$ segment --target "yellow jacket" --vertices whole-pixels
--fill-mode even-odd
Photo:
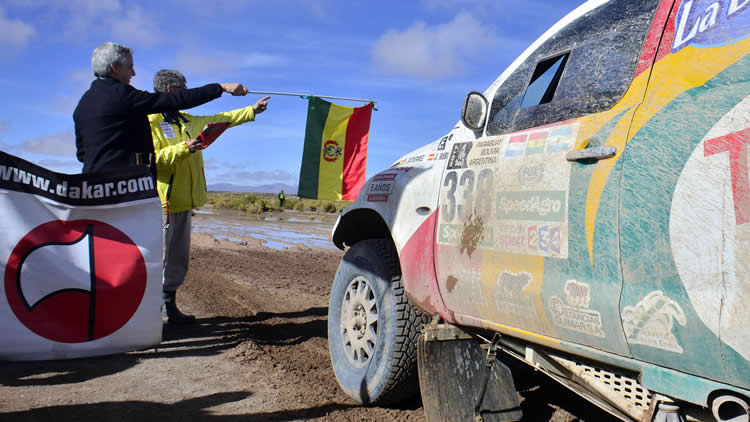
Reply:
[[[175,213],[191,210],[199,207],[207,202],[206,184],[203,160],[201,151],[190,153],[185,141],[197,137],[209,122],[231,122],[231,127],[254,120],[254,110],[252,106],[217,114],[213,116],[195,116],[185,113],[180,113],[187,121],[178,119],[179,124],[165,122],[164,116],[160,114],[152,114],[148,116],[151,127],[157,166],[157,188],[162,204],[163,212]]]

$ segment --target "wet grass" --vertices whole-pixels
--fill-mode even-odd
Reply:
[[[270,211],[277,211],[282,210],[279,199],[277,194],[255,193],[213,192],[208,192],[208,202],[215,208],[238,210],[250,214],[259,214]],[[353,201],[336,201],[305,199],[297,197],[293,195],[286,195],[283,208],[288,210],[330,213],[338,213],[350,205]]]

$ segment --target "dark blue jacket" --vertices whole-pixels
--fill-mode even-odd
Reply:
[[[77,157],[83,164],[82,173],[98,172],[136,165],[135,153],[154,153],[150,126],[147,116],[153,113],[192,108],[210,101],[222,95],[223,90],[219,84],[210,84],[199,88],[187,89],[175,94],[156,94],[135,89],[131,86],[109,78],[98,78],[92,82],[91,87],[82,97],[73,114],[75,126]]]

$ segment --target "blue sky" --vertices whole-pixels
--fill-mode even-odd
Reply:
[[[81,166],[75,158],[72,112],[93,78],[90,66],[91,51],[102,42],[115,41],[133,47],[136,74],[131,83],[137,88],[152,91],[152,75],[161,68],[180,69],[186,76],[189,87],[214,82],[239,82],[254,91],[290,92],[376,100],[369,138],[368,178],[395,162],[400,156],[445,134],[457,123],[465,95],[472,90],[483,91],[517,56],[544,31],[582,2],[565,0],[415,0],[409,1],[303,0],[275,1],[235,0],[127,1],[115,0],[0,0],[0,88],[3,100],[0,106],[0,149],[56,171],[78,174]],[[208,183],[255,185],[275,183],[297,184],[302,155],[307,103],[298,97],[273,96],[268,109],[253,122],[229,130],[204,153]],[[253,104],[261,95],[224,97],[189,111],[193,114],[208,115]],[[356,106],[362,103],[334,101],[341,105]]]

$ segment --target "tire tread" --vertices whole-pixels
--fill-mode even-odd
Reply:
[[[393,297],[397,315],[396,334],[393,357],[391,363],[391,372],[381,395],[373,401],[373,404],[392,404],[403,401],[414,396],[419,392],[417,364],[417,341],[420,334],[422,325],[430,322],[428,317],[411,304],[404,290],[398,260],[395,249],[392,244],[384,239],[378,239],[376,251],[387,264],[391,274]]]

